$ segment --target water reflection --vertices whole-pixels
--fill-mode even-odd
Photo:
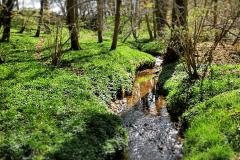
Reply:
[[[143,104],[140,106],[144,106],[143,110],[157,116],[158,114],[159,116],[160,109],[165,105],[165,101],[163,97],[156,96],[156,86],[158,79],[158,78],[157,74],[159,70],[157,66],[153,69],[147,69],[138,73],[136,76],[133,86],[131,95],[123,97],[123,99],[111,103],[111,109],[115,112],[120,113],[129,109],[139,104],[139,102]]]
[[[123,120],[124,126],[127,128],[129,137],[128,149],[126,151],[124,155],[123,160],[157,160],[161,159],[164,160],[181,159],[182,155],[182,144],[178,137],[178,130],[173,123],[172,123],[166,107],[166,102],[164,97],[156,93],[156,85],[158,81],[158,72],[160,67],[161,61],[159,58],[156,62],[156,65],[154,69],[147,69],[138,73],[135,79],[132,90],[132,94],[129,96],[125,96],[122,100],[118,100],[114,102],[112,102],[110,106],[112,111],[120,114]]]

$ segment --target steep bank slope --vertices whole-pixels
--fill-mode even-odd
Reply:
[[[239,128],[240,118],[239,120],[240,104],[239,92],[240,84],[240,66],[228,64],[224,65],[212,65],[207,77],[202,80],[193,81],[189,81],[182,65],[183,64],[170,64],[163,67],[164,72],[160,76],[165,83],[160,87],[168,94],[167,98],[168,104],[168,109],[175,120],[179,119],[182,124],[184,132],[184,159],[231,159],[239,156]]]

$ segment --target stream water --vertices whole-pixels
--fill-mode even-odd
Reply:
[[[182,145],[181,140],[178,135],[178,129],[176,125],[172,122],[167,110],[166,105],[165,97],[159,95],[156,91],[156,83],[161,80],[158,77],[158,73],[161,67],[162,60],[158,58],[157,59],[154,69],[148,69],[141,71],[137,74],[133,85],[132,94],[121,99],[111,103],[111,109],[115,112],[119,113],[123,119],[124,125],[127,128],[129,136],[129,143],[123,159],[126,160],[170,160],[181,159],[182,155]]]

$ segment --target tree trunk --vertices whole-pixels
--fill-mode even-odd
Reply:
[[[39,14],[40,14],[38,25],[37,30],[35,36],[35,37],[39,37],[40,36],[40,32],[43,19],[43,13],[44,7],[43,9],[44,4],[44,0],[41,0],[40,2],[40,6],[41,6]]]
[[[19,1],[18,0],[14,0],[16,1],[16,7],[18,11],[19,9]]]
[[[121,16],[120,12],[121,4],[122,0],[117,0],[117,3],[115,17],[115,24],[113,38],[112,43],[111,50],[115,50],[117,46],[118,37],[120,22],[120,16]]]
[[[4,3],[5,5],[3,6],[2,17],[3,33],[1,41],[2,41],[5,42],[3,41],[9,42],[10,38],[11,21],[12,11],[14,4],[14,0],[6,0],[8,1]]]
[[[23,33],[25,30],[28,23],[30,19],[34,14],[34,12],[33,12],[30,14],[24,15],[23,21],[21,27],[19,31],[19,33]],[[22,7],[23,7],[23,6],[22,5]]]
[[[186,29],[187,31],[187,11],[188,13],[187,6],[187,0],[175,0],[173,1],[172,18],[172,27],[174,28],[179,27],[183,27],[185,31]],[[178,31],[173,30],[171,34],[172,34],[170,42],[170,45],[168,46],[166,54],[164,55],[164,59],[165,63],[171,63],[177,61],[179,58],[179,53],[183,52],[184,48],[181,43],[180,41],[182,37],[179,35],[181,31],[178,32]],[[179,29],[181,28],[176,28]]]
[[[2,26],[2,21],[3,21],[2,17],[3,11],[1,11],[0,14],[0,30]],[[4,8],[3,7],[1,0],[0,1],[0,8]]]
[[[55,49],[52,56],[52,63],[54,66],[58,66],[59,65],[61,61],[62,51],[62,40],[61,42],[62,38],[62,26],[61,29],[59,24],[57,24],[56,27],[56,31],[55,40],[54,45],[55,43]]]
[[[232,44],[234,47],[235,43],[236,45],[238,41],[240,36],[240,30],[237,36],[233,42]]]
[[[3,64],[4,62],[3,58],[0,56],[0,64]]]
[[[149,35],[150,40],[153,40],[153,36],[150,24],[148,15],[146,12],[145,17],[147,25],[147,27]]]
[[[74,50],[79,50],[80,48],[79,42],[78,40],[79,36],[78,27],[77,20],[78,22],[78,12],[77,7],[73,6],[76,4],[76,0],[67,0],[67,21],[70,34],[71,44],[71,49]]]
[[[217,24],[217,14],[218,4],[217,6],[218,0],[213,0],[214,4],[214,9],[213,22],[214,28],[216,28]]]
[[[103,28],[104,14],[103,16],[104,12],[104,0],[98,0],[98,41],[100,44],[103,40],[103,36],[102,34],[103,30]]]
[[[156,24],[157,36],[160,37],[162,36],[163,28],[165,27],[167,20],[167,13],[168,1],[164,0],[155,0],[155,8],[156,20]]]
[[[157,37],[157,31],[156,27],[157,29],[156,24],[156,12],[154,9],[153,14],[153,27],[154,39],[158,38]]]
[[[214,11],[213,16],[213,26],[215,30],[217,27],[217,23],[218,15],[217,11],[218,9],[218,3],[217,5],[218,1],[219,0],[213,0],[214,8],[214,9],[213,13]],[[217,38],[217,33],[218,35],[217,31],[216,29],[215,33],[215,38]]]
[[[188,6],[187,8],[188,1],[186,0],[175,0],[175,2],[173,10],[175,15],[173,15],[173,26],[176,27],[177,30],[172,32],[172,40],[174,44],[175,47],[176,45],[175,49],[180,56],[183,57],[184,60],[186,65],[186,70],[188,74],[190,79],[198,79],[199,77],[197,70],[197,65],[195,57],[195,54],[196,50],[193,42],[188,30],[187,16],[188,14]]]
[[[138,16],[138,0],[131,0],[131,21],[132,33],[134,38],[137,39],[137,32],[138,24],[137,20]]]
[[[188,13],[187,2],[188,4],[187,0],[174,0],[173,4],[172,19],[172,23],[173,29],[176,25],[178,27],[183,26],[181,27],[187,28],[187,17]]]

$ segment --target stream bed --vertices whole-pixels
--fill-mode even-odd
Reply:
[[[123,120],[124,124],[128,131],[129,138],[129,142],[127,150],[125,152],[123,160],[170,160],[181,159],[182,155],[182,144],[181,139],[178,135],[179,131],[177,125],[171,121],[171,118],[167,111],[165,97],[160,95],[156,92],[156,88],[157,82],[161,80],[157,78],[159,70],[160,72],[162,60],[159,58],[157,58],[155,66],[153,69],[146,69],[137,73],[133,86],[131,95],[123,97],[123,99],[112,102],[110,106],[113,111],[121,116]]]

